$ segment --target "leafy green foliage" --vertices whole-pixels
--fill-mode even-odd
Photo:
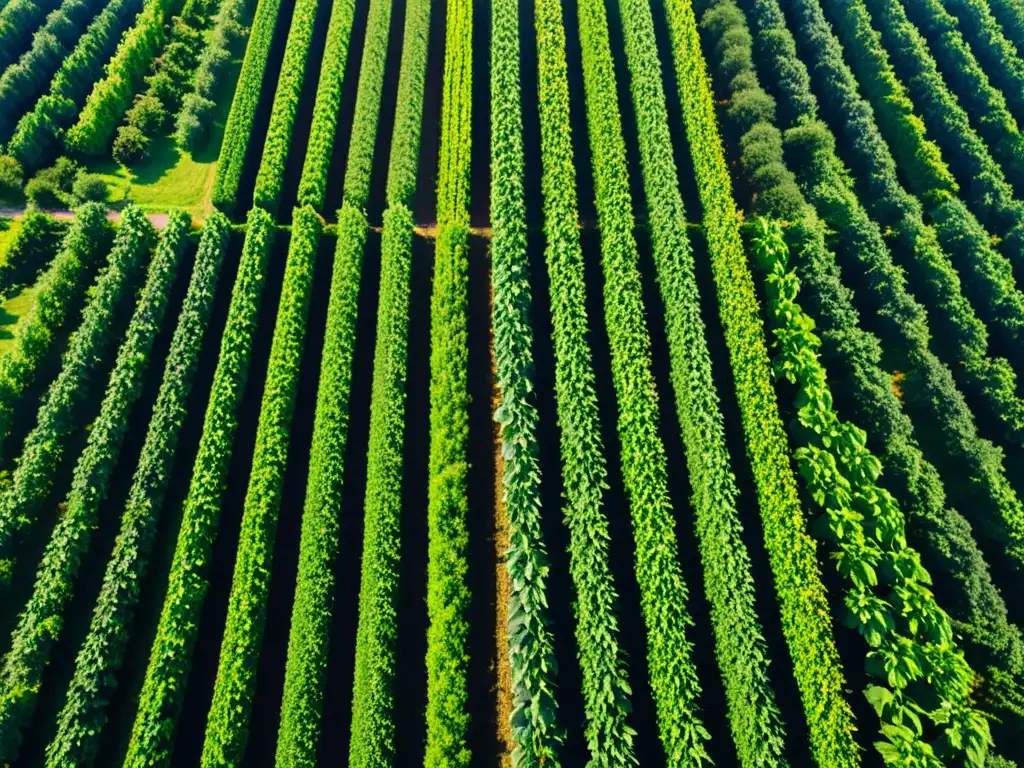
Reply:
[[[31,309],[18,327],[13,345],[0,359],[0,448],[9,434],[13,415],[21,397],[35,379],[37,369],[53,342],[55,333],[75,319],[84,301],[93,274],[110,244],[112,230],[103,207],[97,204],[86,204],[79,209],[64,238],[60,249],[39,281],[39,288]]]
[[[255,689],[255,678],[265,623],[278,518],[304,343],[316,256],[323,224],[317,212],[308,207],[295,210],[281,296],[277,312],[266,381],[263,391],[250,479],[245,501],[217,676],[208,717],[202,756],[203,766],[238,766],[243,760],[248,734],[248,721]]]
[[[61,515],[43,555],[31,596],[20,617],[0,674],[0,760],[15,761],[24,729],[33,713],[53,647],[61,635],[67,607],[73,597],[78,570],[89,549],[93,532],[99,525],[99,514],[130,423],[131,410],[140,397],[155,338],[162,324],[171,291],[184,252],[191,223],[189,215],[178,212],[170,217],[149,267],[147,279],[118,354],[100,410],[90,430],[88,440],[76,464],[72,484]],[[136,233],[140,243],[149,243],[152,238],[143,232]],[[133,228],[134,222],[126,222],[123,226]]]
[[[1019,0],[988,0],[988,5],[993,15],[1002,27],[1006,36],[1016,47],[1019,52],[1024,51],[1024,3]]]
[[[13,570],[16,551],[25,531],[35,524],[38,511],[49,492],[70,434],[79,424],[82,408],[92,389],[92,380],[109,359],[115,345],[117,328],[124,327],[116,320],[137,285],[137,277],[153,245],[155,234],[144,213],[135,206],[125,211],[105,268],[98,279],[82,318],[81,324],[69,340],[60,372],[49,388],[40,407],[36,425],[26,438],[11,485],[0,498],[0,557],[4,576],[9,577]]]
[[[13,0],[0,10],[0,72],[4,71],[33,42],[29,33],[35,31],[44,21],[48,13],[54,10],[59,4],[57,0]]]
[[[719,135],[713,96],[701,51],[697,25],[692,6],[685,0],[664,0],[677,81],[704,216],[713,277],[717,287],[719,312],[725,335],[756,488],[767,551],[780,606],[782,627],[789,649],[808,724],[811,754],[821,765],[854,766],[861,762],[854,739],[851,709],[843,696],[845,682],[834,640],[826,592],[821,581],[815,545],[806,530],[793,471],[789,463],[788,447],[770,374],[768,357],[752,275],[744,255],[730,177]]]
[[[276,761],[283,768],[314,768],[317,764],[317,749],[321,733],[335,587],[334,566],[340,547],[339,513],[343,492],[344,463],[349,423],[349,407],[363,251],[368,230],[365,218],[357,208],[345,204],[339,214],[337,248],[335,254],[307,484],[302,523],[296,591],[292,611]]]
[[[789,250],[777,221],[761,219],[753,243],[759,265],[765,270],[768,307],[780,351],[774,363],[776,376],[796,385],[797,418],[791,428],[796,446],[794,455],[808,492],[823,513],[812,524],[818,536],[832,543],[832,557],[845,584],[846,626],[857,630],[870,648],[864,666],[875,682],[864,693],[880,718],[882,741],[875,744],[887,765],[939,767],[958,757],[976,768],[984,766],[991,739],[987,718],[975,709],[971,700],[974,675],[958,647],[949,618],[937,604],[929,587],[932,579],[921,563],[919,554],[906,542],[905,519],[895,498],[878,485],[882,463],[867,449],[865,432],[836,415],[825,369],[819,358],[820,339],[814,334],[814,323],[797,302],[801,280],[788,267]]]
[[[238,408],[246,386],[254,333],[257,327],[268,258],[275,235],[273,216],[256,206],[249,212],[246,238],[233,291],[201,437],[169,577],[169,583],[139,702],[125,764],[133,767],[170,765],[175,727],[182,705],[205,596],[209,585],[208,575],[221,509],[221,500],[238,422]]]
[[[59,220],[47,214],[37,211],[29,211],[12,223],[8,235],[9,239],[4,249],[0,251],[0,297],[8,298],[28,285],[33,285],[55,256],[58,251],[62,238],[68,227]]]
[[[91,764],[95,759],[106,718],[107,707],[116,686],[131,632],[131,623],[148,566],[186,412],[186,404],[192,388],[212,310],[229,231],[229,221],[221,214],[215,213],[205,222],[189,286],[171,343],[159,391],[121,521],[121,526],[91,621],[89,632],[78,651],[74,673],[58,722],[57,734],[47,749],[47,765]],[[171,225],[188,225],[188,217],[173,213]]]
[[[252,126],[259,103],[271,47],[280,13],[280,0],[259,0],[248,39],[245,54],[222,141],[211,198],[215,206],[229,211],[236,205],[239,186],[252,134]]]

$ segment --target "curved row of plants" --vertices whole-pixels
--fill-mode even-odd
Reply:
[[[738,492],[726,443],[724,420],[715,386],[701,311],[692,250],[686,230],[686,216],[679,188],[651,9],[643,0],[619,0],[638,140],[654,260],[665,313],[672,381],[693,492],[692,501],[704,575],[706,597],[710,603],[717,657],[727,696],[730,724],[742,765],[770,764],[784,759],[785,730],[767,672],[771,655],[757,616],[751,561],[744,541],[737,503]]]
[[[871,107],[858,93],[858,82],[844,62],[842,49],[816,0],[785,0],[814,82],[822,86],[819,91],[829,122],[836,126],[857,176],[860,197],[881,226],[892,228],[902,251],[921,272],[914,282],[929,294],[928,308],[943,322],[934,340],[940,350],[963,364],[966,388],[983,396],[987,406],[999,401],[998,391],[1013,390],[1012,370],[985,356],[986,340],[983,326],[970,311],[970,305],[956,293],[957,278],[951,267],[944,267],[943,252],[931,229],[924,225],[920,203],[901,188],[895,162],[873,118]],[[929,456],[950,480],[947,489],[956,505],[972,512],[971,519],[980,533],[995,541],[994,547],[1003,550],[1006,540],[1005,523],[1022,518],[1024,511],[1005,474],[1000,450],[967,428],[957,439],[961,448],[955,456]],[[778,81],[782,89],[798,87],[795,80],[783,78]],[[943,418],[950,426],[965,427],[964,423]],[[770,0],[756,0],[759,5]]]
[[[89,302],[83,313],[81,324],[69,340],[59,374],[49,387],[38,412],[37,422],[26,439],[9,487],[0,498],[0,578],[8,580],[13,572],[18,547],[28,529],[36,524],[39,510],[50,491],[69,436],[80,424],[83,409],[93,389],[93,380],[111,358],[122,324],[115,319],[123,313],[125,305],[134,294],[138,277],[152,249],[155,233],[144,213],[138,207],[129,207],[124,213],[105,267],[91,291]]]
[[[161,53],[167,41],[166,25],[176,8],[169,0],[149,0],[136,18],[134,26],[126,32],[111,60],[106,64],[104,77],[96,81],[74,125],[68,130],[65,140],[66,146],[73,151],[89,155],[101,155],[109,151],[116,125],[128,108],[154,58]]]
[[[1014,44],[1019,52],[1024,52],[1024,5],[1018,0],[988,0],[991,11],[1003,28],[1007,36]]]
[[[279,20],[281,0],[259,0],[249,33],[243,61],[226,124],[217,164],[211,198],[215,206],[230,211],[236,205],[239,187],[252,135],[252,127],[259,104],[271,48]]]
[[[907,543],[904,516],[896,500],[880,485],[881,463],[866,446],[866,432],[836,415],[826,371],[819,358],[820,340],[814,333],[814,323],[797,302],[801,281],[788,265],[789,250],[778,222],[761,219],[752,244],[759,264],[764,270],[768,308],[780,351],[774,362],[776,376],[796,385],[795,405],[798,415],[791,427],[795,446],[794,455],[808,493],[820,510],[812,525],[818,537],[831,542],[832,556],[845,583],[846,624],[856,629],[870,648],[864,666],[873,683],[863,692],[880,718],[882,740],[873,744],[887,765],[938,767],[959,759],[976,768],[984,767],[991,742],[988,718],[976,709],[971,697],[975,675],[963,657],[954,636],[952,624],[930,590],[931,579],[916,550]]]
[[[842,264],[843,276],[825,249],[810,250],[808,237],[798,266],[814,316],[822,327],[823,361],[842,375],[836,379],[855,393],[851,412],[860,423],[870,426],[870,444],[882,459],[891,489],[908,515],[908,533],[939,585],[942,606],[954,617],[970,663],[986,673],[982,695],[1007,723],[1024,715],[1020,676],[1024,666],[1024,642],[1019,629],[1008,622],[1006,606],[965,518],[948,504],[941,474],[925,457],[908,413],[938,429],[949,456],[961,456],[979,442],[973,418],[949,370],[929,349],[929,316],[908,288],[904,274],[893,262],[878,222],[871,220],[852,187],[848,171],[837,156],[835,136],[816,118],[818,103],[776,0],[751,0],[750,17],[758,34],[753,40],[763,72],[786,74],[766,79],[779,92],[781,112],[790,115],[790,126],[782,137],[786,150],[785,161],[793,170],[804,194],[836,235],[829,240]],[[906,408],[893,391],[891,374],[882,368],[882,348],[875,339],[857,329],[858,318],[853,296],[843,283],[854,289],[858,305],[872,308],[862,316],[866,326],[877,329],[886,350],[899,357]],[[780,162],[781,148],[765,157],[765,163]],[[730,29],[746,24],[741,16],[731,18]],[[953,477],[959,476],[968,460],[961,460]],[[856,275],[875,275],[874,279],[858,279]]]
[[[88,766],[94,764],[107,718],[107,708],[113,696],[132,630],[132,622],[146,574],[174,464],[179,439],[215,299],[222,264],[230,233],[230,223],[222,214],[215,212],[206,220],[196,254],[192,274],[168,353],[160,388],[121,519],[120,528],[86,636],[77,653],[74,673],[57,720],[57,732],[46,751],[47,766],[74,765]]]
[[[246,235],[231,299],[216,368],[171,567],[167,589],[141,692],[124,766],[135,768],[170,765],[175,731],[185,695],[190,667],[209,581],[209,571],[219,524],[223,493],[238,424],[238,409],[246,387],[254,333],[257,328],[269,254],[275,237],[274,217],[257,206],[249,212]]]
[[[32,35],[45,21],[49,13],[59,6],[59,0],[13,0],[0,8],[0,72],[2,72],[31,45],[33,39]]]
[[[680,101],[704,216],[712,273],[717,288],[720,316],[729,353],[764,532],[765,543],[780,608],[782,629],[789,649],[808,724],[811,755],[820,765],[856,766],[861,762],[853,735],[853,714],[843,694],[846,685],[834,639],[827,597],[820,575],[815,542],[807,533],[770,371],[770,365],[753,279],[743,249],[732,186],[715,115],[715,103],[701,49],[696,19],[689,0],[664,0]]]
[[[65,132],[74,122],[94,83],[103,76],[104,66],[114,53],[122,34],[142,7],[142,0],[113,0],[94,19],[54,76],[48,93],[37,101],[33,109],[21,117],[7,146],[7,152],[19,160],[26,169],[34,169],[46,164],[60,153]]]
[[[90,547],[93,532],[98,526],[100,507],[105,498],[134,407],[141,393],[154,342],[162,325],[171,292],[184,252],[191,223],[189,215],[178,212],[171,215],[150,263],[147,278],[116,359],[97,418],[93,421],[85,448],[77,461],[69,493],[38,568],[32,593],[20,616],[0,673],[0,760],[11,763],[17,759],[23,731],[34,713],[45,670],[64,626],[66,608],[73,598],[79,568]],[[144,243],[151,240],[142,232],[138,238]],[[123,226],[132,227],[135,222],[126,222]]]
[[[511,705],[510,724],[513,762],[559,766],[558,754],[563,737],[557,722],[554,639],[547,605],[548,561],[542,527],[537,405],[535,406],[529,257],[527,252],[519,12],[517,0],[497,0],[492,3],[491,66],[491,215],[494,231],[491,245],[494,353],[501,403],[494,415],[502,440],[502,485],[510,542],[505,557],[509,596],[506,618]],[[587,519],[598,535],[609,527],[599,507],[606,470],[600,440],[593,371],[584,337],[586,324],[581,281],[566,280],[558,265],[571,260],[581,263],[575,223],[575,187],[567,109],[553,119],[553,90],[558,88],[557,104],[568,104],[564,57],[556,56],[565,46],[560,17],[552,20],[544,12],[551,5],[537,5],[542,180],[546,253],[552,287],[556,388],[567,519]],[[606,558],[596,560],[589,588],[573,575],[580,601],[599,608],[611,577]],[[543,43],[554,35],[563,38],[561,49]],[[615,630],[614,622],[596,615],[595,619]],[[570,524],[570,535],[577,536],[580,526]],[[577,332],[565,331],[568,322]]]
[[[35,379],[40,364],[54,342],[55,334],[69,322],[73,322],[85,300],[94,272],[111,245],[112,229],[102,205],[88,202],[78,209],[56,255],[37,284],[37,291],[31,306],[17,326],[12,344],[0,360],[0,456],[10,432],[12,419],[23,395]]]

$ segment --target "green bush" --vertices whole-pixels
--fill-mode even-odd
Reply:
[[[0,155],[0,197],[13,198],[21,194],[24,184],[24,176],[22,166],[15,158],[4,155]]]
[[[126,125],[119,128],[113,146],[112,155],[115,161],[129,167],[143,162],[148,156],[150,145],[150,139],[138,128],[132,125]]]
[[[106,202],[109,196],[109,190],[106,181],[101,177],[95,174],[79,173],[72,187],[72,196],[76,203],[95,202]]]

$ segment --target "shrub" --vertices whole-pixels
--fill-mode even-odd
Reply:
[[[73,184],[72,195],[76,203],[93,202],[106,202],[109,195],[108,184],[99,176],[94,174],[80,173]]]
[[[113,147],[112,156],[119,163],[126,166],[132,166],[142,162],[148,155],[151,140],[138,128],[132,125],[126,125],[119,128]]]
[[[164,125],[167,119],[167,111],[158,96],[150,93],[138,95],[133,105],[126,115],[126,121],[129,126],[136,128],[144,134],[152,135],[158,132]]]
[[[0,197],[15,197],[21,193],[24,183],[24,178],[22,166],[15,158],[5,155],[0,157]]]

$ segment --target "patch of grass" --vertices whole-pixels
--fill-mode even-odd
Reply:
[[[4,302],[0,307],[0,354],[4,354],[13,342],[16,326],[31,307],[38,289],[37,285],[25,287],[23,291]],[[4,236],[6,232],[0,232],[0,239]]]

